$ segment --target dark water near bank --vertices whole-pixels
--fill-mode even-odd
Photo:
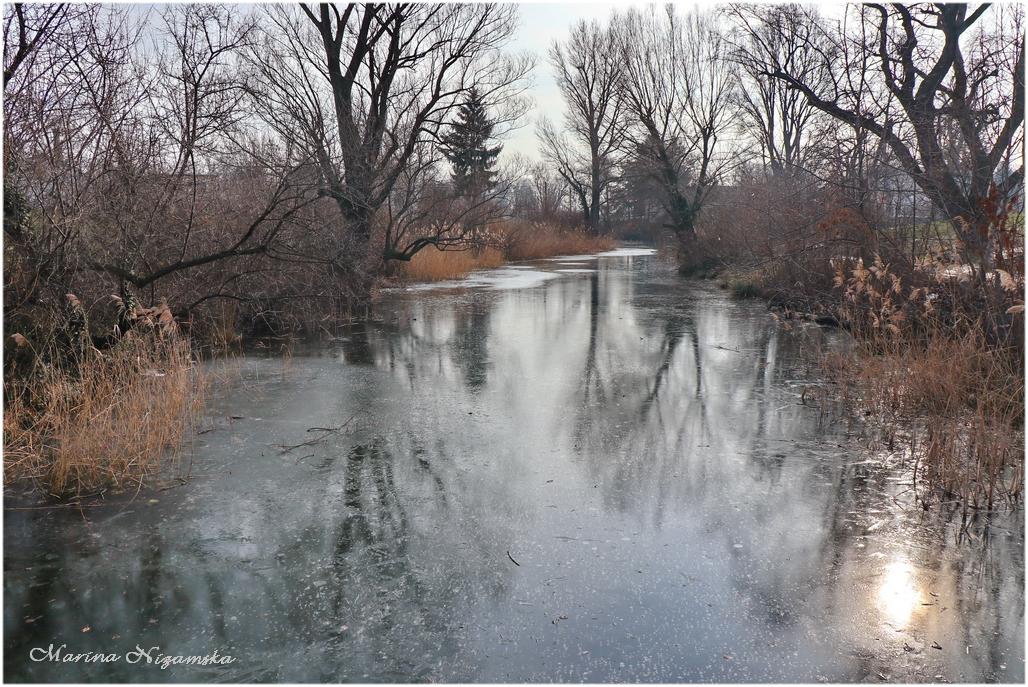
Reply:
[[[860,437],[860,426],[802,401],[819,380],[812,350],[824,334],[814,326],[783,331],[758,302],[733,302],[711,285],[681,280],[651,256],[544,263],[543,271],[507,269],[478,278],[473,287],[392,293],[378,310],[381,321],[352,328],[343,339],[283,358],[254,355],[230,365],[208,406],[208,417],[183,461],[192,465],[193,482],[178,488],[80,509],[30,509],[8,497],[4,528],[4,664],[7,681],[163,681],[1024,681],[1024,527],[1022,511],[980,521],[959,541],[959,516],[909,507],[909,476]],[[170,655],[230,654],[236,662],[221,666],[129,665],[124,655],[138,646]],[[29,651],[52,644],[70,653],[101,651],[122,657],[112,664],[32,662]]]

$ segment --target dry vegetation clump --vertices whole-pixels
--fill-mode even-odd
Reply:
[[[928,504],[930,495],[958,499],[970,507],[991,508],[998,500],[1018,500],[1023,493],[1024,473],[1024,275],[1015,260],[1004,264],[1014,272],[999,268],[987,274],[968,276],[965,271],[928,264],[902,278],[877,256],[869,267],[860,260],[836,267],[835,283],[843,298],[835,313],[858,339],[857,354],[827,360],[830,369],[842,382],[846,399],[862,408],[893,450],[899,444],[914,459],[914,481],[923,503]]]
[[[849,360],[836,359],[831,363],[843,379],[851,401],[866,410],[888,448],[905,448],[914,461],[913,475],[919,498],[927,505],[931,495],[958,499],[971,508],[990,508],[1000,500],[1016,501],[1022,495],[1024,476],[1023,425],[1024,382],[1023,371],[1010,356],[986,346],[980,335],[970,334],[955,340],[940,332],[921,343],[899,347],[889,356],[864,350]]]
[[[720,267],[714,272],[705,272],[698,274],[688,274],[684,276],[693,276],[701,278],[716,278],[718,284],[721,288],[729,291],[733,298],[739,299],[750,298],[764,298],[768,296],[763,285],[763,274],[760,269],[738,266],[731,266],[727,267]]]
[[[446,280],[461,277],[477,269],[500,267],[504,262],[504,257],[499,249],[491,247],[467,250],[440,250],[431,246],[418,252],[411,261],[403,266],[403,275],[411,281],[426,282]]]
[[[103,352],[89,346],[71,360],[56,349],[35,351],[24,336],[13,343],[20,348],[19,355],[32,357],[30,373],[5,381],[4,442],[4,481],[8,483],[30,479],[46,491],[56,496],[79,495],[110,487],[141,486],[159,470],[167,457],[175,452],[203,400],[204,378],[193,366],[188,339],[177,336],[165,336],[153,331],[131,332]]]
[[[593,235],[581,229],[569,229],[537,222],[504,222],[491,227],[481,233],[478,247],[461,250],[441,250],[434,247],[423,249],[401,268],[403,276],[410,281],[428,282],[459,278],[477,269],[496,268],[509,261],[538,259],[558,255],[587,254],[610,249],[616,245],[611,237]]]
[[[222,299],[211,303],[201,312],[194,314],[189,323],[189,335],[193,342],[217,353],[223,353],[234,350],[242,343],[242,331],[252,324],[252,320],[244,322],[244,312],[239,301],[231,299]],[[253,314],[252,310],[245,315],[249,317]]]
[[[505,235],[505,254],[508,260],[528,260],[563,255],[587,254],[612,249],[616,242],[610,237],[591,234],[581,229],[566,229],[550,225],[532,222],[534,223],[512,223],[504,227]]]

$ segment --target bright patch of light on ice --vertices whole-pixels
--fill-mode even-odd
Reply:
[[[594,273],[597,271],[595,269],[581,268],[568,268],[566,269],[558,269],[554,271],[564,273]]]
[[[439,289],[460,288],[466,286],[465,282],[456,280],[445,280],[443,281],[414,283],[403,286],[402,289],[412,291],[423,291]],[[382,289],[383,292],[397,290],[401,289],[389,288],[391,289]]]
[[[598,253],[599,257],[621,257],[644,256],[652,255],[656,253],[656,249],[650,248],[619,248],[614,250]]]
[[[530,288],[561,276],[555,271],[544,271],[533,269],[528,266],[506,266],[499,268],[473,272],[464,279],[409,284],[403,287],[410,291],[422,291],[466,288],[511,289]]]
[[[597,256],[594,254],[586,254],[584,255],[577,255],[559,256],[548,258],[548,260],[563,263],[579,263],[585,261],[595,260]]]
[[[472,287],[480,286],[495,289],[511,289],[528,288],[536,286],[559,276],[552,272],[532,270],[519,270],[508,268],[502,268],[493,270],[471,274],[463,283],[465,286]]]
[[[922,602],[922,596],[914,576],[912,567],[906,560],[898,559],[887,565],[882,576],[877,596],[878,606],[885,618],[895,626],[901,628],[907,625],[915,611],[919,609]]]

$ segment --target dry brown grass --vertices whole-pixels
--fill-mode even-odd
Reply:
[[[927,505],[933,495],[960,500],[966,507],[991,508],[997,501],[1021,498],[1024,480],[1024,396],[1022,276],[1004,272],[1003,286],[952,281],[911,288],[879,259],[867,269],[859,260],[848,270],[839,269],[835,280],[845,296],[839,315],[858,338],[855,354],[826,358],[828,369],[844,383],[845,399],[862,408],[888,447],[906,452],[914,461],[914,484],[920,500]]]
[[[402,275],[409,281],[429,282],[460,278],[475,270],[499,267],[508,261],[539,259],[559,255],[585,254],[612,249],[616,242],[610,237],[593,235],[578,229],[566,229],[547,224],[522,222],[505,222],[491,227],[483,233],[487,246],[468,250],[440,250],[431,246],[418,252],[411,261],[401,267]]]
[[[242,314],[238,300],[219,299],[214,302],[203,312],[201,317],[193,320],[190,330],[190,335],[193,340],[201,342],[213,351],[222,352],[235,348],[241,343],[242,337],[240,332],[243,327]]]
[[[913,346],[888,355],[865,350],[846,360],[837,358],[830,364],[843,374],[855,402],[868,412],[886,447],[905,449],[914,460],[913,478],[922,502],[928,503],[933,494],[959,499],[967,506],[990,508],[999,500],[1017,500],[1023,492],[1024,464],[1023,439],[1023,379],[1007,357],[984,346],[980,336],[970,335],[958,341],[939,334],[921,346]]]
[[[9,395],[4,414],[4,475],[6,483],[29,478],[54,495],[84,494],[108,487],[141,486],[158,472],[164,461],[174,455],[202,402],[204,379],[193,367],[188,341],[179,337],[166,339],[150,333],[140,336],[128,335],[116,346],[102,353],[92,350],[76,366],[41,364]]]
[[[489,247],[477,250],[440,250],[432,246],[418,252],[402,269],[404,276],[411,281],[428,282],[459,278],[477,269],[500,267],[504,262],[504,257],[500,249]]]
[[[509,260],[525,260],[538,259],[560,255],[570,255],[587,254],[615,248],[615,241],[607,236],[596,236],[581,230],[568,230],[536,223],[509,226],[506,230],[506,255]]]

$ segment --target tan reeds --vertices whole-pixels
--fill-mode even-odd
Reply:
[[[411,261],[403,265],[401,270],[405,278],[411,281],[428,282],[460,278],[475,270],[499,267],[508,261],[529,260],[562,255],[587,254],[613,248],[616,242],[609,237],[590,234],[580,229],[567,229],[547,224],[522,222],[508,222],[495,224],[483,232],[483,240],[487,245],[476,249],[460,250],[439,250],[431,246],[418,252]]]
[[[867,269],[859,260],[848,272],[840,268],[835,279],[845,298],[838,312],[858,338],[856,354],[828,359],[829,367],[843,381],[847,399],[863,408],[888,446],[904,448],[914,460],[914,480],[924,503],[931,492],[962,501],[966,506],[990,508],[999,500],[1021,498],[1024,478],[1024,414],[1023,317],[1016,305],[1023,292],[1023,280],[1016,279],[1000,288],[954,281],[910,288],[879,259]],[[1005,337],[997,340],[993,326],[1005,316]],[[984,302],[981,292],[990,294]]]
[[[31,478],[55,495],[82,494],[110,486],[123,487],[140,485],[157,473],[165,459],[174,456],[203,399],[204,379],[192,365],[188,341],[177,337],[164,339],[155,335],[129,336],[105,352],[91,351],[76,365],[39,364],[20,391],[9,395],[4,415],[5,482]]]
[[[504,263],[503,253],[495,248],[488,247],[478,250],[440,250],[431,246],[418,252],[402,269],[406,278],[413,281],[428,282],[459,278],[477,269],[498,267]]]
[[[533,223],[531,224],[512,225],[506,228],[506,257],[510,260],[530,260],[562,255],[572,255],[587,254],[614,248],[615,242],[611,237],[594,235],[579,229],[563,229],[543,224]]]

